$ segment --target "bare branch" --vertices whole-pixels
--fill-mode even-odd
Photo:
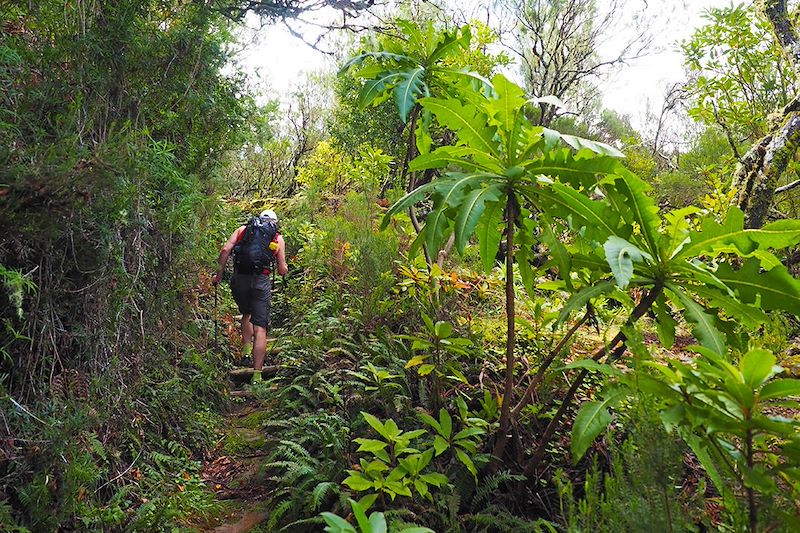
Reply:
[[[527,90],[535,96],[554,95],[578,109],[586,108],[597,95],[594,85],[621,65],[643,56],[654,40],[648,24],[641,24],[635,28],[630,39],[625,40],[611,57],[599,57],[597,50],[605,42],[617,37],[623,24],[619,22],[630,9],[627,1],[612,1],[604,3],[602,11],[594,1],[572,0],[553,2],[542,0],[500,0],[500,11],[509,15],[516,27],[512,44],[501,38],[510,51],[520,58]],[[543,108],[539,122],[546,126],[556,115],[557,111]]]
[[[775,194],[779,194],[790,191],[796,188],[800,187],[800,179],[798,179],[793,182],[777,188],[775,190]]]

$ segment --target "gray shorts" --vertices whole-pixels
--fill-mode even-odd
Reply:
[[[270,319],[271,281],[268,274],[244,274],[234,273],[230,283],[232,294],[241,314],[251,314],[250,321],[253,325],[268,328]]]

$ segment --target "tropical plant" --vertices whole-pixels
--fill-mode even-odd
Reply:
[[[507,320],[506,373],[497,452],[501,451],[509,424],[510,402],[513,395],[515,321],[514,286],[515,236],[518,224],[523,245],[519,248],[517,262],[526,288],[533,293],[533,272],[530,267],[531,250],[535,229],[530,205],[538,205],[539,175],[559,176],[576,183],[592,181],[595,173],[607,173],[618,167],[613,157],[622,155],[609,146],[566,135],[530,123],[523,110],[527,103],[522,90],[501,75],[496,75],[491,90],[464,93],[463,100],[428,98],[421,100],[423,107],[433,113],[441,124],[455,132],[458,137],[458,145],[441,147],[431,153],[419,156],[409,166],[414,171],[453,165],[461,169],[414,190],[394,204],[384,219],[383,226],[388,224],[390,217],[429,195],[433,196],[433,207],[416,242],[425,242],[429,250],[437,250],[446,235],[453,234],[456,249],[462,253],[471,235],[477,230],[482,261],[486,270],[491,270],[503,231],[497,227],[502,223],[506,236],[506,308]],[[563,261],[559,264],[561,276],[570,284],[568,258],[563,245],[554,238],[549,241]],[[560,139],[576,148],[586,148],[577,156],[559,147]]]
[[[633,325],[652,309],[655,313],[659,338],[666,347],[672,347],[676,324],[673,314],[678,310],[693,327],[693,334],[706,348],[723,354],[727,343],[742,347],[745,339],[737,324],[726,318],[733,315],[745,327],[755,327],[767,320],[765,311],[781,310],[800,315],[800,285],[769,250],[793,245],[800,240],[800,221],[778,221],[759,230],[745,229],[742,211],[731,207],[723,224],[708,218],[694,231],[686,219],[695,209],[676,210],[661,217],[647,191],[649,187],[615,160],[620,154],[611,147],[531,125],[522,110],[527,103],[520,88],[497,75],[491,91],[467,92],[459,99],[424,98],[420,103],[457,134],[458,143],[418,157],[410,165],[411,170],[452,167],[446,176],[414,190],[392,206],[385,219],[430,195],[434,206],[418,239],[436,251],[446,236],[453,233],[457,249],[461,252],[476,229],[484,267],[491,269],[502,232],[499,225],[505,227],[507,340],[504,394],[495,457],[501,454],[510,421],[510,406],[514,391],[514,267],[515,257],[523,285],[534,296],[531,245],[540,239],[547,245],[551,264],[556,267],[564,290],[571,294],[560,313],[559,325],[598,296],[610,296],[623,302],[631,310],[623,328],[592,356],[591,365],[606,357],[610,363],[621,357]],[[530,473],[536,468],[552,435],[590,369],[583,368],[548,425],[525,470]],[[568,230],[575,240],[568,247],[557,237]],[[634,289],[641,295],[636,303],[625,291]],[[577,154],[558,146],[562,141],[577,149]],[[732,255],[742,257],[744,261],[727,259]],[[520,242],[518,251],[514,239],[518,234]]]
[[[340,75],[355,67],[355,77],[365,80],[358,97],[358,106],[376,105],[392,97],[402,121],[408,125],[405,158],[401,165],[402,172],[401,183],[409,191],[416,187],[415,173],[405,184],[409,162],[419,151],[428,152],[432,144],[429,128],[431,120],[430,113],[422,113],[422,120],[417,123],[422,109],[419,104],[420,97],[428,97],[432,94],[446,95],[452,91],[453,84],[460,79],[471,79],[485,84],[485,78],[468,67],[459,65],[460,60],[470,49],[472,34],[468,25],[452,31],[438,31],[430,20],[424,28],[412,21],[400,19],[394,22],[401,35],[397,38],[389,38],[371,43],[371,50],[358,54],[346,62],[339,71]],[[416,230],[420,230],[413,206],[409,206],[409,213]],[[433,264],[430,254],[425,247],[427,265]]]
[[[449,322],[443,321],[434,322],[427,314],[421,312],[421,317],[426,329],[426,336],[403,335],[400,337],[411,341],[411,348],[415,355],[409,359],[405,366],[406,369],[415,368],[420,377],[431,376],[431,399],[435,407],[439,407],[442,393],[442,379],[453,377],[460,382],[465,380],[463,373],[456,362],[445,358],[445,356],[462,356],[468,354],[467,348],[473,344],[469,339],[453,336],[453,326]]]
[[[384,513],[380,512],[372,512],[368,517],[366,513],[369,509],[371,502],[365,502],[366,497],[358,502],[348,499],[354,517],[358,526],[358,530],[343,518],[333,513],[327,512],[320,513],[326,524],[325,531],[329,533],[389,533],[389,531]],[[394,531],[391,533],[435,533],[431,529],[423,527],[408,527],[401,530]]]
[[[375,460],[360,459],[360,469],[347,470],[350,475],[341,483],[356,491],[372,490],[379,494],[388,494],[393,501],[398,495],[412,497],[411,487],[423,497],[431,498],[429,486],[440,487],[447,484],[447,477],[437,472],[424,473],[434,455],[434,450],[430,449],[422,453],[417,449],[410,446],[411,441],[427,433],[424,429],[402,431],[392,419],[383,422],[366,412],[361,412],[363,417],[382,439],[356,438],[355,442],[360,443],[357,451],[371,454]]]
[[[438,419],[424,412],[419,413],[420,418],[434,431],[433,449],[437,457],[449,450],[467,469],[472,475],[477,484],[477,470],[472,458],[476,454],[480,441],[487,431],[488,423],[483,419],[467,416],[467,407],[462,397],[457,397],[457,404],[463,429],[456,431],[453,426],[453,421],[451,416],[444,408],[440,409]]]
[[[361,53],[348,60],[340,69],[340,75],[352,68],[357,68],[355,76],[366,81],[359,94],[358,103],[362,107],[383,101],[392,96],[402,120],[413,124],[419,111],[418,98],[430,96],[433,92],[448,92],[448,86],[454,77],[467,76],[484,81],[478,74],[466,69],[453,66],[461,54],[469,50],[472,34],[469,26],[450,31],[438,31],[430,20],[423,28],[413,21],[398,19],[394,24],[401,34],[398,38],[388,38],[371,44],[371,48],[378,49]]]
[[[703,347],[694,347],[698,356],[691,362],[672,360],[666,365],[652,361],[646,366],[658,370],[655,376],[631,376],[629,383],[640,391],[654,395],[663,404],[662,419],[668,429],[676,428],[702,462],[718,491],[728,500],[736,494],[745,493],[751,533],[758,530],[758,499],[787,491],[796,498],[800,492],[800,423],[796,418],[783,416],[780,407],[795,407],[800,396],[800,379],[788,378],[773,379],[783,371],[770,351],[763,349],[752,349],[742,356],[737,364],[731,364],[727,353],[720,354]],[[800,522],[790,513],[779,517],[784,525],[800,526]],[[723,483],[729,477],[737,481],[739,491],[730,491]]]

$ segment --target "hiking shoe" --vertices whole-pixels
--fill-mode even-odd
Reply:
[[[260,371],[255,371],[251,379],[251,384],[262,383],[263,379],[261,371],[259,370]]]
[[[252,358],[248,356],[246,356],[241,359],[239,363],[239,366],[248,368],[252,368],[253,366]]]

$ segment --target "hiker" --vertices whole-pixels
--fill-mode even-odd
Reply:
[[[219,257],[219,268],[211,281],[215,285],[220,284],[229,256],[234,253],[234,271],[230,284],[233,297],[241,314],[241,330],[243,341],[243,357],[251,353],[254,367],[253,382],[261,381],[261,374],[266,352],[266,342],[270,316],[271,284],[270,275],[274,267],[281,276],[287,275],[288,269],[285,257],[285,243],[277,228],[278,217],[273,210],[265,210],[257,217],[253,217],[249,223],[236,229],[222,248]]]

